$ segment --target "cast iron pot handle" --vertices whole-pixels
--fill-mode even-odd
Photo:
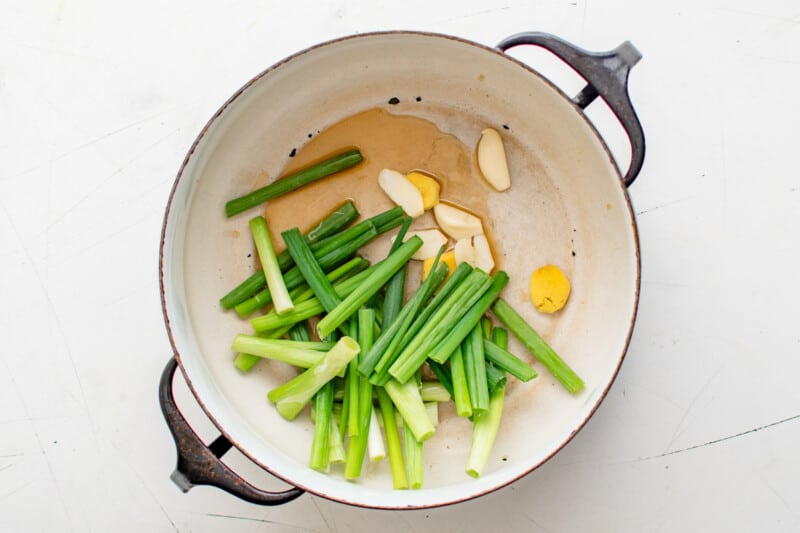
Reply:
[[[170,479],[184,492],[188,492],[195,485],[210,485],[220,488],[241,499],[255,504],[272,506],[288,503],[304,493],[301,489],[294,487],[282,492],[269,492],[256,488],[239,476],[219,460],[232,446],[229,440],[221,435],[207,447],[188,424],[175,403],[172,385],[175,372],[178,366],[176,361],[173,357],[167,364],[162,374],[159,386],[159,399],[162,411],[175,441],[177,452],[177,466]]]
[[[540,32],[525,32],[510,36],[499,43],[496,47],[504,52],[513,47],[521,45],[534,45],[547,49],[565,62],[586,80],[588,84],[572,100],[579,108],[584,109],[599,95],[604,99],[624,128],[631,144],[631,161],[623,180],[626,186],[630,186],[640,172],[645,154],[645,142],[641,124],[633,108],[628,92],[628,78],[630,70],[642,57],[640,53],[628,40],[611,51],[595,53],[581,49],[553,35]]]

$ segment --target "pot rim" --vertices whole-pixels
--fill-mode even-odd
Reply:
[[[247,458],[273,476],[290,485],[331,501],[363,508],[389,510],[410,510],[443,507],[471,500],[499,490],[523,478],[547,462],[567,445],[588,422],[604,400],[618,375],[629,348],[638,311],[641,282],[641,263],[639,237],[633,206],[619,167],[603,137],[589,118],[563,90],[530,66],[500,50],[465,38],[435,32],[412,30],[388,30],[352,34],[331,39],[302,49],[276,62],[247,81],[222,104],[206,123],[193,142],[178,171],[166,204],[159,246],[159,287],[162,312],[170,344],[182,375],[193,396],[205,414],[218,430]],[[199,395],[182,361],[182,357],[175,341],[167,308],[164,263],[167,228],[176,190],[196,149],[213,124],[235,100],[262,78],[283,65],[297,58],[321,48],[351,40],[387,35],[404,35],[446,39],[472,46],[514,63],[545,83],[569,103],[595,135],[610,161],[623,194],[630,218],[635,255],[636,274],[633,307],[623,349],[612,375],[590,410],[569,436],[538,463],[487,489],[469,493],[451,500],[419,505],[372,505],[320,492],[313,487],[297,483],[279,474],[240,445],[226,430]]]

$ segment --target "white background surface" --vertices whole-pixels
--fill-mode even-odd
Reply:
[[[0,4],[0,383],[0,531],[322,531],[397,530],[478,531],[496,528],[531,531],[797,531],[800,527],[800,395],[796,386],[800,363],[800,177],[797,160],[800,138],[795,93],[800,77],[800,8],[795,1],[627,2],[364,2],[119,2],[60,0]],[[170,354],[158,298],[157,251],[163,211],[174,176],[195,135],[220,104],[253,75],[298,49],[341,35],[380,29],[434,30],[492,44],[512,33],[535,29],[554,33],[590,50],[606,50],[629,38],[645,56],[632,73],[630,90],[647,135],[648,154],[642,174],[631,190],[640,230],[643,269],[640,311],[628,357],[608,398],[582,432],[550,462],[512,486],[478,500],[447,508],[409,512],[359,510],[308,495],[280,508],[262,508],[243,503],[213,488],[196,488],[184,496],[167,478],[174,466],[174,447],[158,408],[155,386]],[[205,439],[216,435],[177,381],[181,405]],[[259,486],[280,487],[241,457],[229,459]],[[540,54],[515,54],[548,71],[552,64]],[[569,93],[581,85],[566,79]]]

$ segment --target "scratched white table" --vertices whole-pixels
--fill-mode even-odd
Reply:
[[[800,368],[800,201],[800,115],[794,97],[800,77],[800,11],[795,1],[618,2],[372,2],[364,0],[268,2],[57,1],[5,2],[0,6],[0,467],[0,531],[404,531],[408,530],[483,531],[498,528],[523,531],[797,531],[800,527],[800,395],[796,384]],[[218,106],[247,79],[288,54],[320,41],[349,33],[396,28],[450,33],[489,44],[520,30],[547,30],[590,50],[606,50],[629,38],[645,55],[630,77],[632,98],[644,125],[649,148],[643,172],[631,190],[641,234],[643,272],[640,310],[628,357],[608,398],[584,430],[551,461],[513,485],[477,500],[447,508],[408,512],[381,512],[353,508],[308,495],[282,507],[263,508],[243,503],[214,488],[197,488],[184,495],[167,479],[175,461],[173,444],[157,406],[156,384],[170,351],[162,321],[157,284],[157,249],[163,209],[175,174],[193,138]],[[581,84],[542,53],[514,52],[576,91]],[[178,400],[204,439],[216,435],[178,379]],[[226,457],[255,483],[270,489],[282,486],[240,456]],[[624,143],[610,134],[612,146],[624,153]]]

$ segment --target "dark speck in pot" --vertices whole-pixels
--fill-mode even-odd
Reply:
[[[399,98],[395,97],[393,97],[389,99],[388,102],[390,105],[396,105],[400,103],[400,102]]]
[[[422,97],[420,96],[418,96],[414,99],[418,102],[421,102],[422,101]]]
[[[507,130],[510,130],[510,128],[507,124],[503,124],[503,126],[502,127]]]
[[[288,156],[293,158],[296,154],[297,151],[296,148],[293,148]]]

